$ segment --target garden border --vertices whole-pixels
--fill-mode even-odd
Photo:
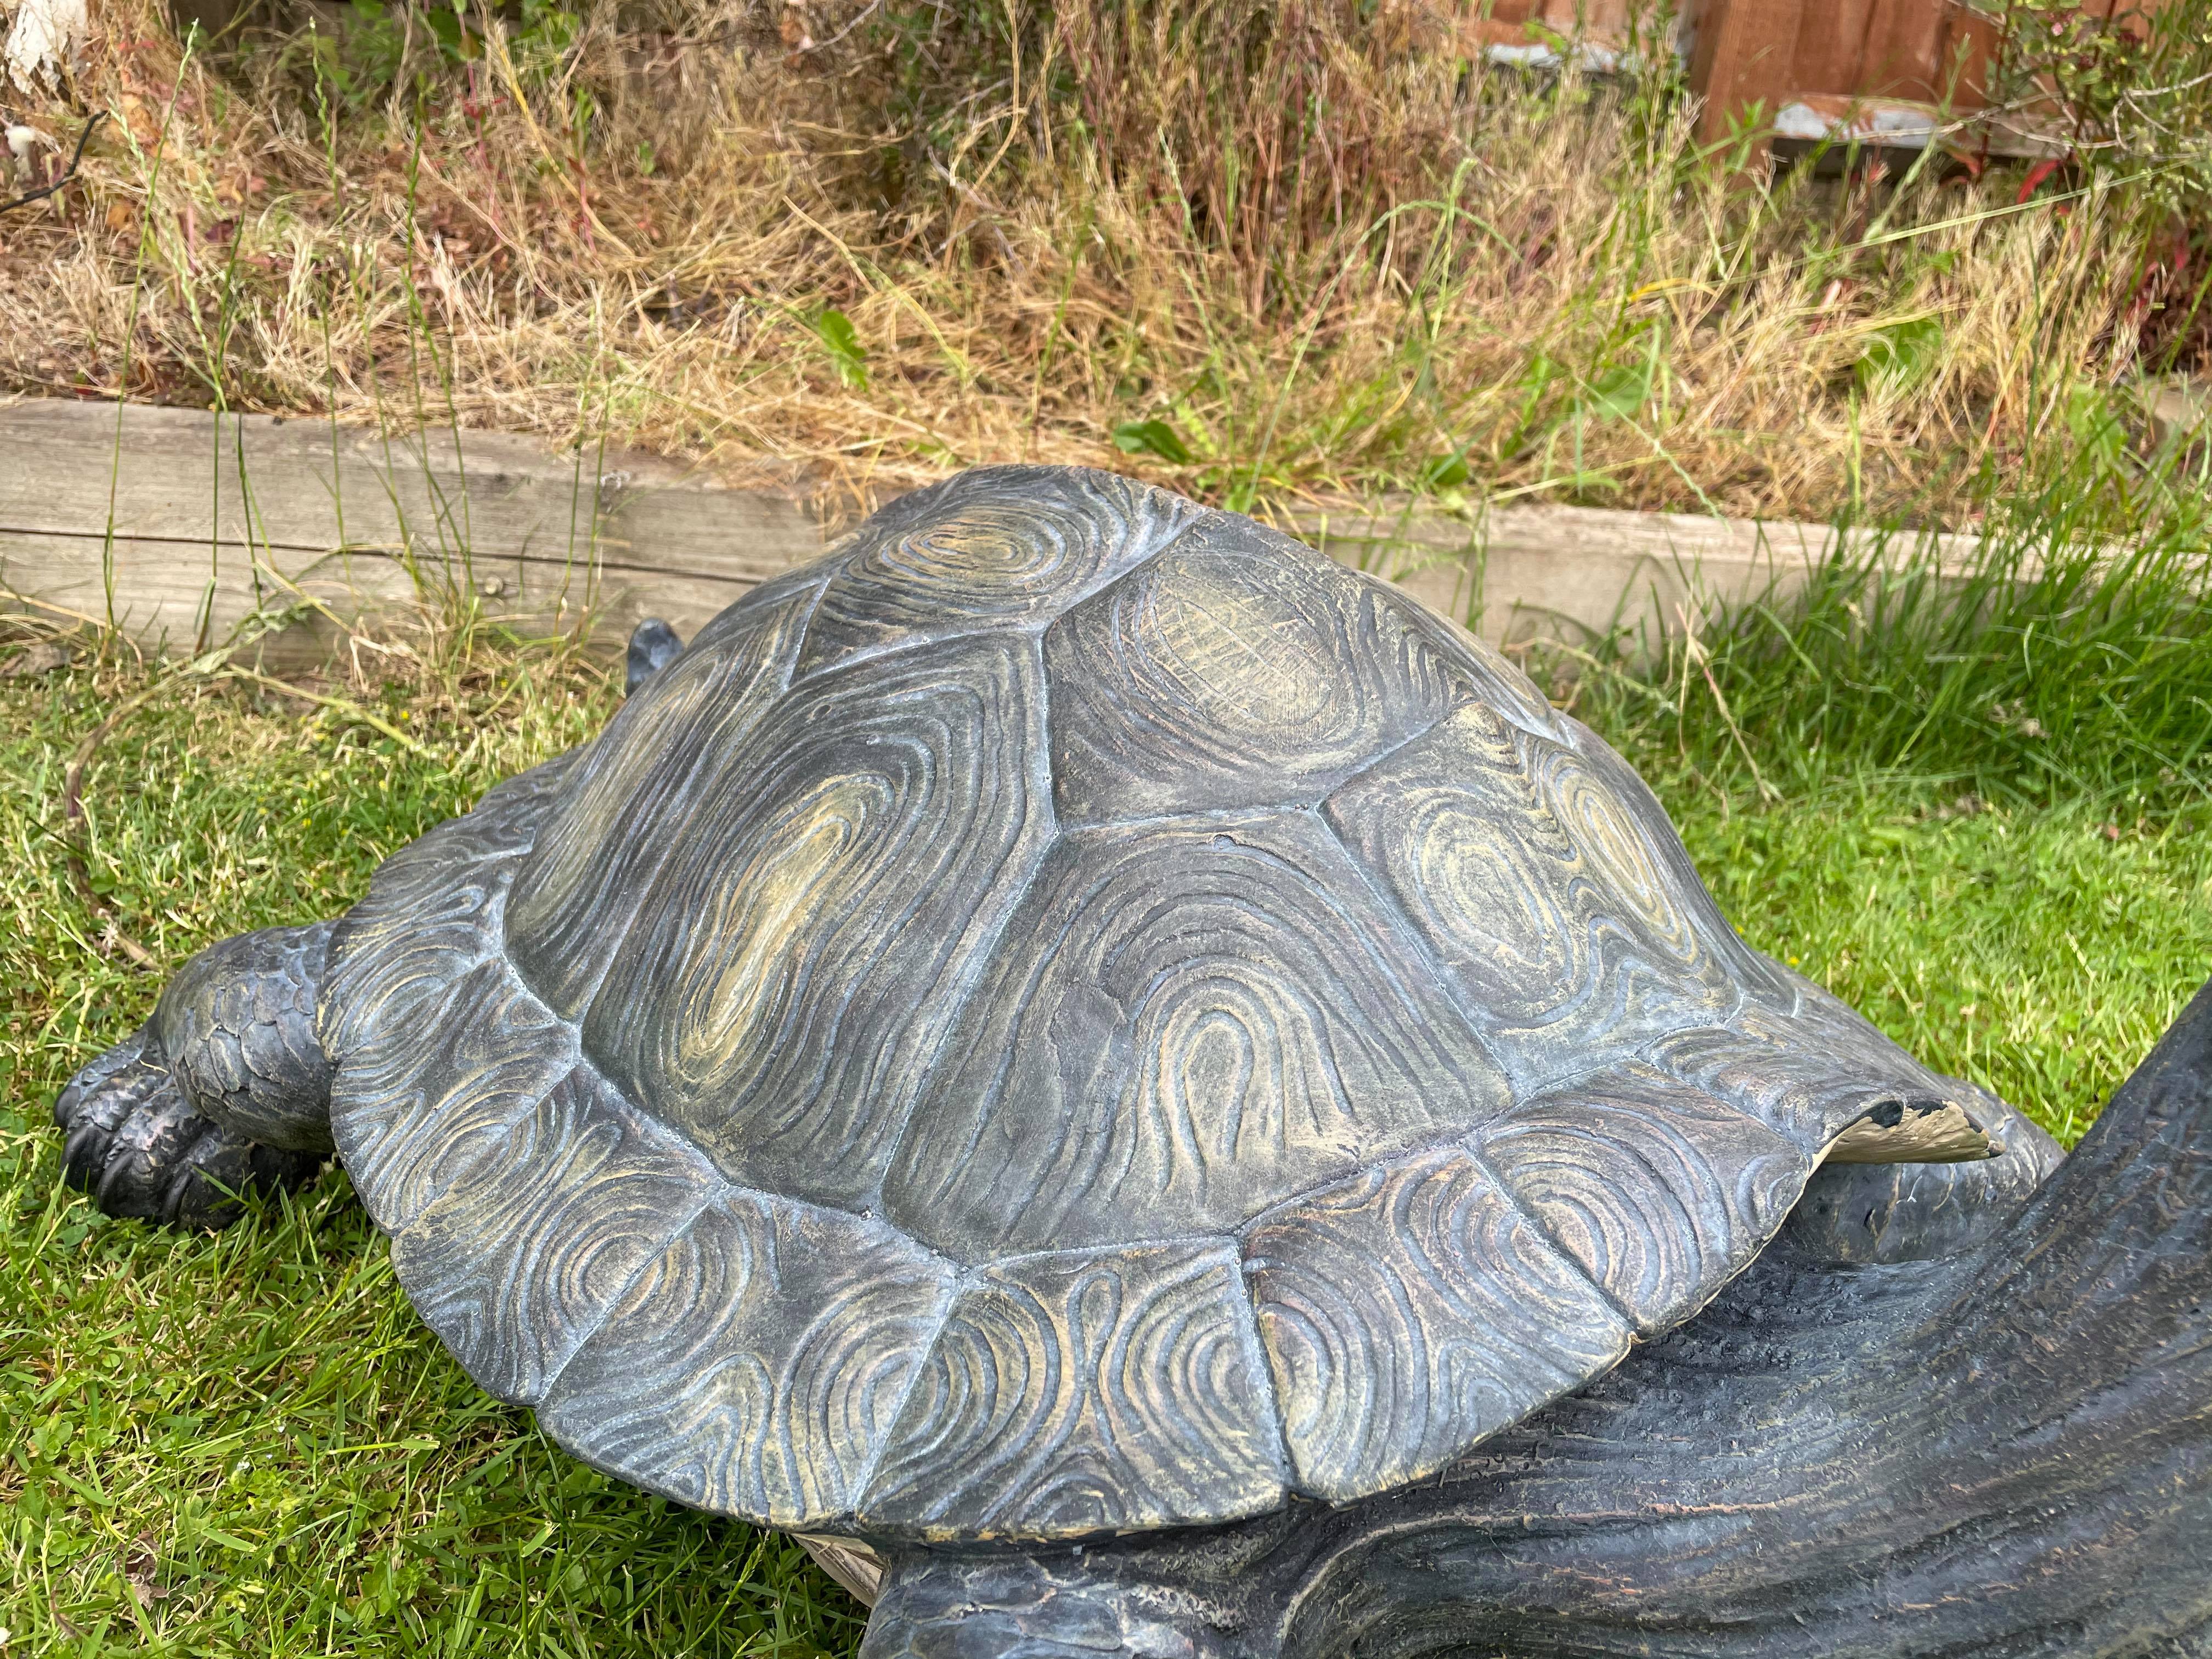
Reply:
[[[635,452],[560,449],[534,436],[442,428],[406,436],[312,420],[53,399],[27,399],[1,408],[0,602],[118,629],[157,648],[202,651],[258,618],[284,624],[270,636],[280,655],[326,651],[337,623],[392,616],[472,589],[483,614],[535,629],[571,626],[587,611],[623,628],[656,614],[687,634],[752,586],[812,556],[836,529],[795,476],[735,488],[701,467]],[[1646,643],[1680,633],[1711,604],[1790,594],[1836,548],[1838,532],[1825,525],[1507,503],[1462,516],[1410,502],[1310,503],[1279,516],[1280,526],[1346,562],[1395,580],[1425,602],[1501,643],[1549,637],[1577,644],[1623,629]],[[1974,538],[1936,538],[1942,564],[1964,570],[1974,555]]]

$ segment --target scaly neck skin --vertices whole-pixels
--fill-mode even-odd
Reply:
[[[2212,988],[2207,988],[2118,1095],[2073,1157],[2014,1221],[1977,1252],[1941,1261],[1836,1270],[1771,1250],[1705,1312],[1595,1385],[1491,1442],[1437,1482],[1334,1511],[1312,1504],[1237,1528],[1104,1542],[1082,1554],[899,1555],[866,1654],[1053,1655],[1110,1635],[1127,1651],[1197,1656],[1536,1656],[2037,1655],[2212,1651]]]

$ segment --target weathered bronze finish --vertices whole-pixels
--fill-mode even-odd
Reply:
[[[1810,1629],[1835,1653],[2136,1651],[2124,1638],[2203,1643],[2212,1512],[2205,1305],[2212,1022],[2203,998],[2071,1163],[2001,1102],[1927,1071],[1833,998],[1737,939],[1631,769],[1492,651],[1397,593],[1246,520],[1102,473],[1005,467],[902,499],[818,562],[754,592],[684,647],[658,623],[631,641],[629,702],[597,741],[507,783],[388,861],[343,920],[228,940],[186,964],[147,1028],[83,1071],[57,1103],[70,1177],[114,1213],[219,1224],[241,1187],[304,1180],[334,1148],[380,1227],[413,1303],[471,1374],[592,1465],[691,1505],[846,1542],[839,1571],[887,1570],[869,1655],[1780,1652]],[[2127,1589],[2097,1600],[2126,1538]]]

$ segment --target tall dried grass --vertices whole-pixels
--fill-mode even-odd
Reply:
[[[1487,67],[1463,49],[1451,0],[1201,0],[1142,8],[1090,0],[775,6],[740,0],[479,7],[444,47],[417,17],[330,6],[188,51],[153,0],[111,0],[74,97],[117,115],[60,214],[0,221],[0,385],[272,410],[588,434],[706,456],[733,473],[794,467],[855,495],[963,464],[1010,457],[1118,465],[1238,506],[1299,494],[1405,489],[1815,518],[1839,509],[1957,522],[2135,369],[2154,222],[2122,187],[2016,204],[2017,175],[1815,178],[1808,167],[1753,185],[1698,149],[1668,61],[1617,82]]]

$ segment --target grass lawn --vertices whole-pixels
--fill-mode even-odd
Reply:
[[[47,1106],[68,1073],[145,1017],[161,978],[133,964],[74,890],[58,833],[70,754],[134,682],[82,670],[0,683],[0,1184],[8,1211],[0,1290],[0,1653],[842,1655],[858,1643],[860,1612],[787,1541],[615,1486],[552,1448],[525,1413],[483,1396],[412,1316],[342,1173],[213,1238],[109,1222],[55,1184],[58,1147]],[[2071,1140],[2212,965],[2212,834],[2184,814],[2137,826],[2107,823],[2100,810],[1960,810],[1929,788],[1832,783],[1780,803],[1657,779],[1707,878],[1749,939],[1821,979],[1939,1067],[1987,1083]],[[235,686],[159,696],[112,732],[86,776],[90,882],[163,970],[227,933],[333,914],[361,891],[374,864],[506,775],[595,730],[614,692],[588,664],[508,659],[447,688],[388,695],[372,712],[414,750],[351,713],[294,706]]]

